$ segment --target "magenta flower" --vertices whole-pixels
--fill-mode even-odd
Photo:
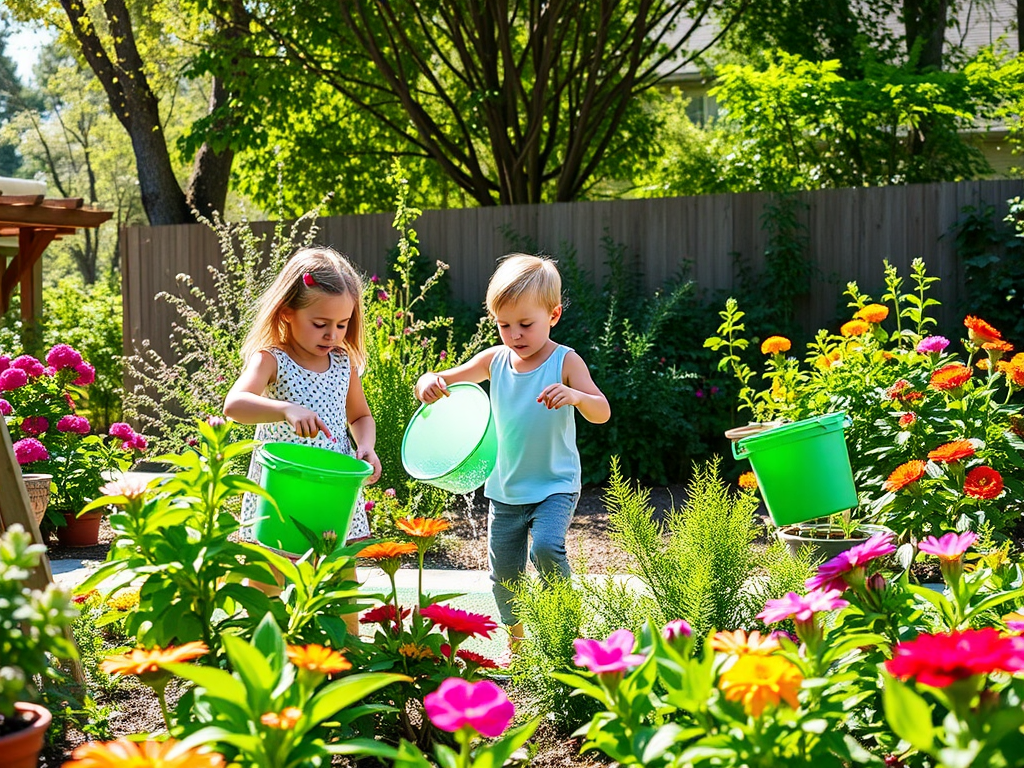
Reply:
[[[376,284],[380,281],[380,280],[379,276],[375,273],[370,278],[371,283]]]
[[[27,436],[34,437],[46,432],[50,426],[49,421],[45,416],[29,416],[24,418],[21,424],[21,429]]]
[[[790,591],[784,598],[768,600],[764,610],[756,617],[768,624],[779,623],[791,617],[797,625],[812,621],[816,613],[837,610],[847,607],[850,603],[841,597],[842,592],[838,590],[814,590],[802,596]]]
[[[674,643],[682,641],[688,638],[692,635],[692,627],[683,619],[676,619],[666,623],[662,630],[662,635],[664,639],[670,643]]]
[[[92,384],[95,380],[95,368],[88,363],[82,362],[73,369],[80,374],[72,383],[77,386],[86,386]]]
[[[819,566],[818,573],[807,580],[804,585],[810,590],[819,589],[844,591],[851,581],[862,582],[864,578],[864,566],[870,561],[895,551],[896,547],[892,543],[893,533],[888,532],[873,535],[866,541],[844,552]]]
[[[644,655],[632,653],[636,643],[634,634],[626,629],[620,629],[611,633],[605,642],[591,639],[577,639],[573,641],[576,652],[574,663],[578,666],[586,667],[589,671],[596,674],[621,672],[641,664],[645,659]]]
[[[134,434],[128,439],[121,443],[121,450],[130,451],[136,450],[141,452],[146,450],[148,446],[146,438],[139,434]]]
[[[81,416],[69,415],[65,415],[59,420],[56,428],[59,432],[68,433],[74,433],[84,435],[88,434],[90,430],[90,425],[87,418]]]
[[[4,399],[0,398],[0,415],[5,416],[11,415],[13,411],[12,407],[8,401]]]
[[[380,290],[377,295],[378,300],[383,302],[388,300],[389,296],[387,292],[383,290]]]
[[[20,388],[24,386],[28,383],[28,375],[25,370],[18,368],[10,367],[0,373],[0,391],[12,391]]]
[[[15,442],[13,446],[16,459],[20,466],[38,461],[43,461],[49,459],[49,454],[45,446],[38,440],[34,438],[26,438]]]
[[[472,683],[456,676],[443,681],[436,691],[424,697],[424,707],[429,718],[434,725],[442,730],[453,733],[468,727],[488,738],[498,737],[506,730],[516,711],[504,691],[493,682],[486,680]]]
[[[933,555],[943,560],[958,560],[977,540],[977,536],[974,532],[968,531],[960,534],[950,532],[939,538],[928,536],[920,543],[918,548],[923,553]]]
[[[441,360],[445,360],[447,356],[447,351],[443,350],[439,352],[439,359]]]
[[[222,426],[223,426],[227,423],[225,419],[221,416],[212,415],[207,418],[207,424],[212,427],[216,428]]]
[[[123,440],[127,440],[134,436],[135,432],[129,424],[121,422],[117,422],[110,425],[108,432],[109,435]]]
[[[43,370],[43,375],[48,377],[52,377],[56,375],[57,370],[51,366],[46,366]]]
[[[4,355],[0,355],[0,373],[6,370],[10,367],[11,361],[10,357]]]
[[[44,367],[42,363],[32,355],[21,355],[13,360],[11,363],[12,368],[24,370],[30,377],[37,377],[43,375],[44,371]]]
[[[923,354],[938,354],[942,352],[951,344],[947,338],[940,336],[930,336],[921,340],[916,347],[917,352]]]
[[[396,496],[396,492],[394,488],[389,488],[384,491],[385,496],[389,498],[395,498]]]
[[[46,358],[47,364],[57,370],[67,369],[65,368],[76,369],[83,361],[82,355],[69,345],[61,343],[56,345],[47,353]]]
[[[370,512],[375,508],[376,504],[371,500],[365,501],[364,507],[365,511]]]

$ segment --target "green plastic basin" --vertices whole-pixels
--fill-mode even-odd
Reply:
[[[344,454],[314,446],[290,443],[270,442],[257,449],[256,458],[262,469],[261,484],[277,503],[279,510],[261,496],[258,501],[254,535],[257,541],[272,548],[299,555],[309,550],[309,543],[292,519],[318,533],[334,530],[342,541],[350,526],[363,482],[373,473],[371,464]]]
[[[458,494],[470,493],[482,485],[494,469],[497,456],[497,435],[488,397],[481,387],[472,383],[457,383],[448,386],[449,395],[431,404],[424,404],[416,411],[406,429],[402,444],[402,461],[406,472],[415,479]]]

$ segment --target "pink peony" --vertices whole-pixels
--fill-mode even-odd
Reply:
[[[133,434],[132,437],[122,443],[121,450],[130,451],[136,450],[141,452],[146,450],[148,446],[147,440],[141,435],[137,434]]]
[[[756,617],[768,624],[779,623],[791,617],[797,625],[813,621],[815,613],[827,612],[847,607],[849,602],[841,598],[842,591],[838,590],[814,590],[802,596],[790,591],[784,598],[767,600],[764,610]]]
[[[45,416],[29,416],[24,418],[21,424],[21,429],[27,436],[34,437],[46,432],[50,426],[49,421]]]
[[[636,642],[634,634],[626,629],[619,629],[610,634],[606,641],[587,639],[577,639],[573,641],[576,652],[574,659],[575,665],[585,667],[593,673],[616,673],[641,664],[646,658],[642,655],[633,653]]]
[[[53,346],[47,354],[46,359],[47,364],[58,370],[62,370],[67,368],[76,369],[83,361],[82,355],[69,345],[61,343]]]
[[[500,687],[488,680],[472,683],[456,676],[443,681],[436,691],[424,697],[424,707],[429,718],[434,725],[442,730],[454,733],[468,727],[488,738],[498,737],[506,730],[515,713],[514,707]]]
[[[43,375],[49,377],[53,377],[57,371],[51,366],[46,366],[43,370]]]
[[[86,386],[92,384],[95,380],[95,368],[88,363],[82,362],[73,369],[80,374],[72,383],[77,386]]]
[[[917,352],[923,354],[939,354],[945,350],[950,344],[949,340],[941,336],[930,336],[921,340],[916,347]]]
[[[10,367],[11,361],[10,357],[4,355],[0,355],[0,373],[6,370]]]
[[[928,536],[920,543],[918,548],[923,553],[933,555],[943,560],[958,560],[977,540],[977,536],[974,532],[968,531],[960,534],[950,532],[939,538]]]
[[[11,362],[11,368],[19,368],[25,371],[31,377],[37,377],[43,375],[45,369],[42,363],[37,359],[30,355],[21,355]]]
[[[126,423],[121,422],[117,422],[110,425],[108,432],[109,435],[124,440],[128,440],[135,435],[135,433],[131,426]]]
[[[41,442],[34,438],[26,438],[15,442],[13,446],[16,459],[20,466],[38,461],[43,461],[49,459],[49,454],[46,448]]]
[[[24,369],[11,367],[0,373],[0,391],[12,391],[24,386],[28,383],[28,375]]]
[[[64,415],[59,421],[57,425],[57,431],[65,433],[74,433],[84,435],[88,434],[91,428],[88,419],[82,416],[68,415]]]
[[[11,405],[7,400],[0,398],[0,415],[5,416],[11,415],[13,410]]]

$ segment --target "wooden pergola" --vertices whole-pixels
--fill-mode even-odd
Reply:
[[[43,195],[0,195],[0,237],[17,236],[17,250],[12,260],[0,259],[0,266],[4,266],[0,275],[0,313],[6,312],[10,306],[10,300],[15,287],[20,284],[22,320],[31,320],[41,315],[42,275],[40,259],[46,247],[56,239],[75,234],[77,229],[97,227],[111,218],[114,212],[84,207],[82,198],[47,198]]]

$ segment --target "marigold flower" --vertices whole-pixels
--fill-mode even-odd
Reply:
[[[280,713],[268,712],[261,716],[260,721],[263,725],[273,729],[284,730],[289,730],[295,727],[295,726],[303,714],[302,710],[296,707],[287,707]]]
[[[791,349],[791,342],[787,337],[777,336],[771,336],[764,340],[760,348],[762,353],[767,355],[772,354],[781,354]]]
[[[1003,340],[998,340],[1000,341],[986,342],[982,344],[982,348],[989,351],[1000,352],[1004,353],[1013,351],[1013,345]]]
[[[447,530],[450,526],[448,521],[442,519],[420,518],[404,518],[396,521],[396,527],[411,537],[416,538],[432,538],[441,532]]]
[[[947,338],[940,336],[930,336],[921,340],[916,347],[917,352],[923,354],[940,354],[951,344]]]
[[[894,493],[899,491],[922,478],[925,474],[926,462],[921,460],[912,460],[897,467],[888,477],[883,486],[884,489]]]
[[[854,314],[854,318],[875,324],[883,322],[887,317],[889,313],[889,309],[884,305],[875,303],[867,305],[859,310]]]
[[[430,648],[412,643],[406,643],[399,647],[398,653],[414,661],[419,660],[433,658],[434,654]]]
[[[959,363],[953,363],[941,367],[933,372],[930,380],[930,384],[934,389],[942,391],[948,391],[957,389],[970,380],[972,373],[971,369]]]
[[[992,342],[1002,340],[1002,334],[987,322],[977,317],[968,315],[964,320],[964,324],[968,330],[968,336],[972,343],[980,345],[986,342]]]
[[[387,559],[398,558],[406,554],[410,554],[417,551],[416,545],[410,542],[382,542],[370,545],[359,552],[357,556],[378,561]]]
[[[109,657],[100,663],[100,669],[110,675],[116,674],[125,675],[141,675],[159,671],[159,664],[172,663],[188,661],[202,656],[209,652],[208,648],[202,641],[192,641],[176,647],[147,649],[137,648],[124,655]]]
[[[789,661],[779,656],[743,655],[721,677],[719,683],[727,700],[741,702],[746,712],[753,717],[759,717],[768,705],[776,707],[783,703],[794,709],[799,707],[798,695],[803,679],[799,669]]]
[[[727,631],[718,631],[709,642],[713,650],[734,655],[770,655],[781,648],[778,639],[773,636],[762,636],[760,632],[755,630],[748,635],[742,628],[731,632]]]
[[[485,680],[473,683],[453,676],[443,681],[436,691],[424,697],[424,708],[431,722],[442,730],[454,733],[467,726],[488,738],[496,738],[504,732],[515,714],[515,708],[501,688],[489,680]]]
[[[964,492],[966,496],[981,499],[995,499],[1002,493],[1004,487],[1003,478],[999,472],[989,466],[979,466],[970,470],[966,475],[964,485]]]
[[[574,662],[577,666],[586,667],[590,672],[598,674],[623,672],[644,662],[645,656],[633,653],[636,643],[634,634],[626,629],[618,629],[611,633],[605,641],[579,638],[572,641],[576,651]]]
[[[219,754],[209,751],[207,747],[187,748],[181,743],[171,738],[163,742],[149,741],[138,743],[124,737],[110,742],[87,742],[75,748],[71,761],[64,763],[64,768],[221,768],[226,765],[225,759]]]
[[[745,471],[739,476],[738,481],[739,487],[748,490],[756,490],[758,486],[755,475],[752,471]]]
[[[38,461],[44,461],[50,458],[49,453],[44,445],[38,440],[34,438],[24,438],[14,443],[13,447],[16,459],[20,466]]]
[[[999,362],[999,369],[1013,386],[1019,388],[1024,388],[1024,353],[1018,353],[1008,361]]]
[[[974,445],[968,440],[959,440],[944,444],[929,452],[928,457],[932,461],[944,463],[950,463],[973,456],[975,453]]]
[[[902,680],[913,678],[922,684],[938,688],[946,687],[959,680],[996,671],[1013,672],[1020,667],[1019,652],[1011,638],[1001,636],[993,627],[950,632],[931,635],[923,634],[911,641],[898,643],[895,647],[893,658],[885,662],[886,669],[892,675]]]
[[[911,412],[906,412],[901,415],[898,422],[899,426],[905,429],[913,426],[917,419],[916,413]]]
[[[816,359],[815,363],[818,368],[825,370],[841,365],[842,361],[842,355],[840,350],[833,350],[825,355],[821,355]]]
[[[99,491],[103,496],[123,497],[129,501],[144,495],[148,489],[148,481],[138,477],[123,476],[117,480],[109,482],[100,487]]]
[[[287,645],[287,654],[292,664],[299,668],[323,674],[336,674],[351,669],[352,665],[341,653],[336,650],[316,644],[308,644],[303,646]]]
[[[858,319],[854,319],[842,325],[840,331],[841,335],[845,337],[854,337],[863,335],[869,332],[871,328],[869,323]]]
[[[497,629],[497,624],[490,617],[483,614],[473,613],[457,609],[441,604],[432,604],[420,610],[420,614],[445,630],[469,636],[478,636],[489,638],[492,632]]]
[[[942,560],[959,560],[963,555],[977,540],[977,536],[974,532],[968,531],[961,534],[950,532],[939,538],[932,536],[928,536],[920,543],[918,548],[921,552],[935,556]]]

